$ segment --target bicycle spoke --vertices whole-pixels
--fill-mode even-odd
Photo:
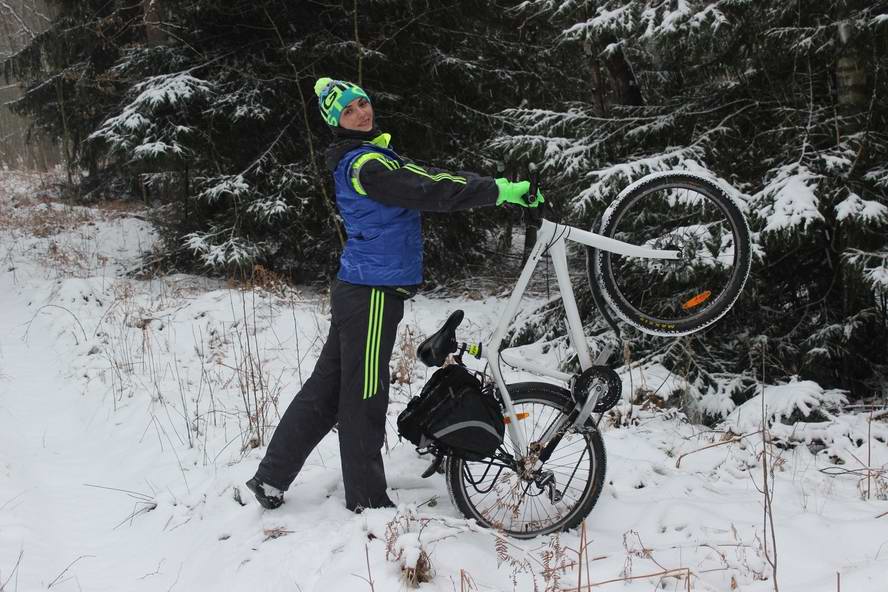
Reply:
[[[694,316],[716,303],[731,284],[732,271],[736,263],[733,234],[726,216],[703,195],[687,188],[677,190],[667,189],[646,194],[627,207],[633,212],[615,220],[612,235],[626,242],[682,252],[682,259],[675,261],[653,260],[607,254],[617,289],[630,306],[647,316],[668,322]]]
[[[588,492],[593,466],[586,439],[583,435],[571,432],[563,435],[551,458],[545,462],[539,470],[544,474],[550,473],[554,484],[537,485],[536,477],[521,478],[513,469],[504,469],[492,484],[490,477],[482,478],[485,463],[465,462],[466,482],[472,491],[466,490],[469,500],[486,522],[506,531],[516,533],[533,533],[558,523],[570,515]],[[515,404],[516,413],[528,413],[519,428],[529,444],[534,443],[545,444],[539,440],[564,418],[564,411],[551,405],[540,402],[521,402]],[[553,504],[549,487],[555,487],[561,498]]]

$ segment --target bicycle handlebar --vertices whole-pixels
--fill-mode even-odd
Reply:
[[[529,203],[535,200],[539,187],[540,175],[536,163],[530,163],[528,166],[528,174],[530,185],[528,193]]]
[[[528,166],[528,179],[530,183],[530,187],[527,194],[526,203],[530,204],[535,200],[540,189],[540,174],[537,164],[531,162]],[[527,213],[528,217],[528,221],[537,227],[540,227],[544,214],[549,210],[550,206],[549,202],[544,202],[535,208],[528,208]]]

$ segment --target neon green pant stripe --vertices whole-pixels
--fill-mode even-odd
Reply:
[[[375,395],[378,389],[379,381],[379,355],[382,327],[384,303],[384,298],[385,294],[381,291],[377,291],[377,316],[372,355],[372,366],[371,368],[373,380],[372,387],[369,396]]]
[[[371,293],[367,340],[365,346],[365,357],[364,380],[363,398],[366,399],[375,395],[378,389],[379,375],[379,353],[381,337],[384,305],[384,293],[374,288]]]
[[[372,288],[369,308],[368,331],[365,346],[363,398],[367,399],[372,384],[371,375],[371,364],[372,336],[374,332],[375,314],[375,304],[377,296],[377,291]]]

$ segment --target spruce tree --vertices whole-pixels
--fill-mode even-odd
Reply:
[[[886,144],[888,3],[856,1],[839,3],[720,0],[676,2],[539,0],[526,6],[562,28],[558,43],[586,56],[595,90],[585,100],[564,104],[559,110],[517,109],[508,115],[548,148],[548,177],[573,196],[573,220],[589,225],[622,186],[648,172],[675,168],[707,171],[735,188],[754,227],[758,255],[751,282],[735,311],[703,337],[691,339],[700,390],[716,389],[709,378],[747,371],[766,354],[771,377],[800,375],[865,396],[884,389],[888,351],[872,343],[886,343],[885,225],[888,221],[888,193],[885,178]],[[509,151],[532,150],[532,143],[504,135],[495,145]],[[639,349],[651,352],[655,342],[639,339]],[[672,359],[673,368],[687,362]]]
[[[122,2],[90,0],[84,1],[53,0],[49,5],[55,12],[47,30],[33,36],[24,48],[2,62],[5,79],[21,81],[24,95],[10,106],[18,114],[29,117],[37,128],[50,137],[59,139],[68,165],[69,181],[78,161],[92,173],[97,172],[98,164],[96,156],[85,144],[85,139],[112,109],[118,98],[113,86],[107,79],[108,73],[120,54],[120,48],[133,42],[135,30],[129,24],[139,11],[138,5]]]
[[[484,2],[419,3],[406,1],[347,2],[340,4],[270,0],[255,2],[189,1],[153,2],[59,3],[60,15],[44,39],[27,49],[33,60],[21,58],[8,65],[29,81],[30,90],[19,108],[63,136],[62,126],[76,130],[71,139],[74,153],[93,173],[83,181],[89,187],[130,186],[136,195],[166,204],[161,222],[166,230],[166,261],[181,267],[196,263],[216,270],[248,272],[256,262],[298,277],[304,272],[333,272],[343,233],[336,219],[329,173],[324,168],[323,149],[333,136],[318,116],[313,84],[322,75],[361,83],[372,96],[382,126],[393,133],[396,147],[413,158],[442,166],[493,174],[505,167],[480,151],[498,121],[489,115],[550,90],[525,65],[535,48],[525,43],[533,29],[516,30],[501,7]],[[432,276],[446,279],[477,258],[489,232],[488,213],[427,218],[427,252]],[[88,109],[65,110],[45,96],[46,82],[73,68]],[[60,47],[53,69],[43,69],[38,58],[45,47]]]

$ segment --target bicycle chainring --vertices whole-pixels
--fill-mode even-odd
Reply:
[[[614,407],[621,398],[622,388],[622,381],[615,371],[606,366],[593,366],[578,376],[574,382],[572,393],[574,400],[581,404],[585,402],[590,394],[597,389],[603,389],[593,409],[593,413],[603,413]]]

